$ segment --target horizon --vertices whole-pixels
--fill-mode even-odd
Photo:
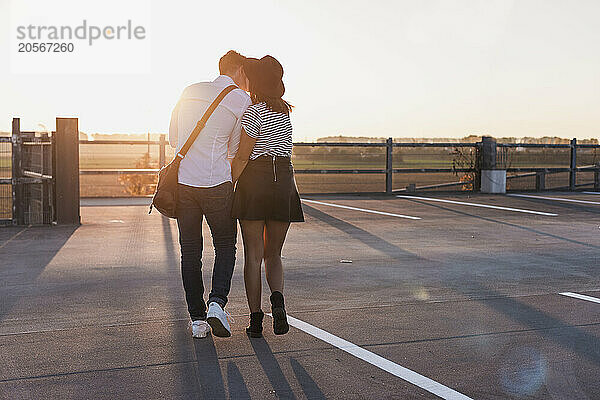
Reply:
[[[275,55],[285,67],[286,98],[297,107],[292,114],[295,141],[311,141],[325,136],[423,138],[460,138],[475,134],[499,137],[551,137],[593,139],[600,137],[600,54],[593,51],[600,38],[600,27],[594,22],[600,13],[600,3],[588,0],[573,3],[555,0],[546,2],[501,0],[475,2],[463,0],[430,2],[380,1],[376,7],[356,1],[319,3],[314,0],[300,4],[263,0],[253,3],[235,2],[227,7],[234,10],[224,30],[217,18],[202,19],[202,32],[221,32],[208,40],[197,30],[197,15],[219,15],[225,8],[216,3],[170,2],[149,1],[146,12],[152,15],[147,30],[151,56],[149,70],[122,74],[109,73],[21,74],[9,72],[7,62],[0,65],[0,84],[4,89],[0,98],[0,131],[9,131],[12,117],[22,117],[22,130],[40,130],[39,123],[52,131],[57,116],[78,117],[82,132],[147,134],[168,132],[169,115],[184,87],[195,82],[215,79],[219,57],[232,47],[247,56]],[[9,0],[0,0],[0,23],[9,27]],[[8,54],[12,31],[0,36],[0,48]],[[67,17],[80,22],[81,14],[66,11]],[[123,18],[138,20],[134,10]],[[30,5],[41,1],[25,0]]]
[[[481,139],[482,136],[490,136],[497,141],[507,143],[513,143],[542,142],[549,143],[558,141],[567,142],[574,138],[570,137],[558,136],[522,136],[518,137],[512,136],[500,136],[472,134],[460,137],[438,137],[434,136],[426,137],[396,136],[391,138],[397,142],[397,139],[407,139],[407,142],[415,142],[422,139],[429,142],[444,141],[454,142],[459,141],[471,142],[475,139]],[[89,141],[96,141],[95,137],[116,136],[130,136],[143,143],[146,137],[151,137],[150,140],[156,140],[161,135],[165,135],[165,140],[168,140],[168,133],[155,132],[143,133],[132,133],[114,132],[110,133],[98,132],[87,132],[80,130],[79,135],[85,135]],[[358,135],[354,136],[338,135],[326,135],[305,140],[298,138],[294,142],[315,142],[322,141],[326,139],[334,139],[348,141],[344,139],[364,139],[368,142],[373,141],[384,141],[389,137],[379,136],[365,136]],[[600,138],[576,138],[579,142],[586,143],[600,143]],[[32,130],[22,129],[22,131],[36,132],[36,134],[51,133],[55,131],[43,130]],[[0,136],[10,136],[10,131],[0,131]]]

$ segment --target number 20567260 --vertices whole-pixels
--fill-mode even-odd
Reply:
[[[45,43],[32,43],[28,42],[26,43],[18,43],[18,53],[26,52],[31,53],[29,52],[37,53],[35,52],[44,53],[57,53],[74,52],[74,43],[51,43],[53,42]]]

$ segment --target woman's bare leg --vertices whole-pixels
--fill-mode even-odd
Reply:
[[[243,239],[244,253],[244,279],[248,304],[251,312],[257,312],[261,310],[261,266],[263,257],[265,221],[244,220],[240,220]]]
[[[281,252],[289,227],[290,223],[288,222],[270,220],[266,222],[265,230],[264,251],[264,255],[266,275],[267,282],[272,293],[273,292],[278,291],[283,293],[284,281],[284,276],[281,258]]]

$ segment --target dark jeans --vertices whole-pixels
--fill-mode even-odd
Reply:
[[[214,187],[208,188],[199,188],[179,184],[178,190],[177,219],[179,231],[179,240],[181,248],[181,269],[183,282],[189,314],[192,320],[206,319],[206,304],[204,300],[204,288],[202,276],[202,253],[203,247],[202,226],[203,216],[205,216],[211,231],[215,253],[215,257],[212,276],[212,289],[209,295],[208,303],[214,301],[224,307],[227,302],[235,261],[237,230],[236,220],[231,216],[231,210],[233,198],[233,188],[230,181]]]

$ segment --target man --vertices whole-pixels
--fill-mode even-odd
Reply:
[[[179,151],[210,104],[224,88],[234,84],[241,88],[231,91],[219,104],[180,165],[178,180],[179,184],[178,192],[177,217],[181,250],[181,271],[188,309],[191,319],[192,336],[196,338],[206,337],[211,330],[215,336],[230,337],[231,331],[224,309],[227,302],[235,261],[237,229],[236,221],[231,216],[233,193],[230,162],[239,148],[242,115],[251,102],[247,92],[247,80],[242,67],[245,58],[236,52],[230,51],[219,60],[220,76],[211,82],[196,83],[186,88],[172,113],[169,131],[169,144]],[[213,240],[215,255],[212,277],[212,288],[208,300],[208,312],[204,298],[204,289],[201,270],[203,245],[202,224],[205,215]]]

